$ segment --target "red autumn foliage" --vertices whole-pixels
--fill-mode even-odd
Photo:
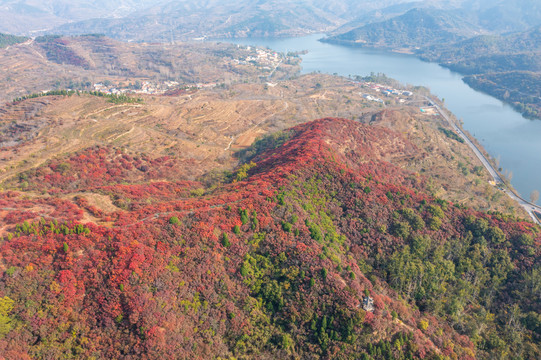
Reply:
[[[492,299],[497,304],[517,302],[525,312],[539,305],[519,295],[539,256],[539,232],[533,225],[498,214],[482,214],[435,199],[425,193],[425,179],[390,164],[395,157],[414,157],[417,149],[402,136],[388,130],[341,119],[324,119],[294,127],[291,138],[281,147],[259,154],[246,179],[193,195],[191,191],[203,185],[194,182],[160,181],[174,175],[182,163],[173,158],[148,159],[105,148],[93,148],[27,173],[29,187],[53,195],[27,200],[20,193],[7,192],[0,195],[0,208],[1,222],[9,232],[0,244],[0,296],[15,300],[9,315],[16,325],[0,341],[0,353],[56,359],[67,353],[80,358],[174,358],[251,357],[272,358],[362,356],[372,344],[388,343],[404,332],[411,338],[394,352],[423,359],[443,352],[453,358],[474,358],[480,351],[451,319],[457,312],[434,309],[427,290],[446,298],[449,307],[462,298],[422,281],[440,273],[421,276],[414,271],[433,261],[458,271],[461,279],[444,278],[447,288],[501,280],[501,288]],[[122,208],[110,215],[94,207],[80,194],[81,189],[109,196]],[[466,259],[490,253],[508,267],[472,265]],[[81,224],[83,209],[96,217],[109,217],[113,224]],[[376,309],[373,313],[360,309],[365,290],[370,290]],[[425,227],[439,207],[444,215],[439,228]],[[480,304],[469,308],[460,304],[463,318],[483,309]],[[452,252],[458,238],[469,250],[468,256]],[[421,319],[428,319],[426,331],[416,329]],[[501,334],[497,323],[492,323],[494,334]],[[79,194],[74,201],[66,200],[70,194]],[[487,272],[473,272],[481,267]]]

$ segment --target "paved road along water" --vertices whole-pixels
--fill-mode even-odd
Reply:
[[[436,64],[421,61],[414,56],[367,49],[322,43],[318,41],[323,35],[312,35],[307,37],[278,39],[238,39],[230,42],[239,44],[263,46],[282,52],[309,50],[307,54],[302,56],[303,73],[318,71],[331,74],[336,73],[343,76],[354,75],[366,75],[379,72],[396,79],[405,84],[428,86],[432,93],[445,100],[445,106],[464,122],[464,128],[477,138],[490,155],[500,160],[500,166],[505,170],[513,173],[512,185],[526,199],[533,190],[541,190],[541,121],[527,120],[509,106],[492,97],[472,89],[462,81],[462,76]]]

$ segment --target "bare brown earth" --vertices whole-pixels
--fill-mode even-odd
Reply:
[[[326,91],[333,96],[326,100],[314,100],[309,95],[315,94],[315,77],[303,77],[270,89],[263,84],[239,84],[223,90],[203,90],[193,94],[175,97],[167,96],[145,96],[143,104],[111,104],[106,99],[87,95],[66,97],[52,96],[28,100],[16,105],[6,106],[0,116],[0,127],[11,130],[10,125],[19,121],[21,114],[29,109],[37,109],[28,121],[33,127],[21,128],[0,150],[0,158],[4,165],[1,171],[0,180],[5,180],[20,172],[41,164],[48,159],[95,145],[109,145],[126,149],[134,153],[144,153],[154,156],[171,155],[193,160],[193,165],[186,169],[186,176],[193,179],[212,169],[233,167],[236,162],[231,156],[234,149],[248,146],[259,136],[270,131],[281,129],[311,119],[338,114],[344,117],[352,117],[351,109],[340,107],[346,102],[338,94],[348,88],[352,92],[355,88],[343,81],[337,81]],[[360,112],[363,106],[360,102],[356,107]],[[18,146],[10,146],[18,138]]]
[[[488,183],[489,177],[483,169],[476,173],[474,167],[480,165],[467,146],[447,137],[438,128],[447,126],[439,117],[420,113],[418,104],[394,104],[394,100],[389,100],[385,109],[379,104],[366,100],[362,96],[367,90],[346,79],[326,75],[314,74],[278,82],[277,86],[255,83],[229,85],[223,89],[203,90],[179,96],[145,96],[142,104],[112,104],[105,99],[87,95],[51,96],[23,101],[19,104],[4,107],[0,113],[0,128],[6,129],[6,124],[18,123],[22,113],[27,114],[25,123],[30,126],[18,130],[15,138],[20,139],[15,145],[6,143],[0,149],[0,179],[6,188],[21,188],[18,174],[43,164],[49,159],[75,152],[94,145],[112,146],[134,154],[146,154],[155,157],[166,155],[178,157],[186,161],[182,180],[194,180],[211,171],[233,169],[238,163],[235,152],[253,143],[257,137],[314,119],[331,116],[349,118],[393,129],[402,133],[419,148],[419,156],[394,158],[393,162],[428,177],[430,189],[435,196],[484,210],[497,210],[524,215],[519,208]],[[96,197],[92,194],[84,194],[96,207],[108,212],[112,211],[110,200]]]

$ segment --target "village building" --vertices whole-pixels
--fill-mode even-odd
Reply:
[[[375,310],[374,305],[374,299],[369,296],[364,296],[363,299],[362,304],[363,310],[367,311],[368,312],[372,312]]]

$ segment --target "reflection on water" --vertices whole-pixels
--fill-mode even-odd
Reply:
[[[422,85],[429,88],[433,94],[445,99],[445,106],[464,122],[464,128],[474,135],[491,155],[500,159],[500,166],[513,173],[513,185],[527,199],[531,191],[535,189],[541,190],[541,121],[527,120],[509,106],[494,98],[472,89],[462,81],[460,75],[433,63],[424,62],[413,56],[359,48],[328,44],[317,41],[323,35],[313,35],[301,38],[271,39],[240,39],[232,41],[239,44],[265,46],[281,52],[309,50],[307,54],[302,56],[303,73],[318,71],[331,74],[336,73],[343,76],[354,75],[366,75],[379,72],[396,79],[405,84]]]

